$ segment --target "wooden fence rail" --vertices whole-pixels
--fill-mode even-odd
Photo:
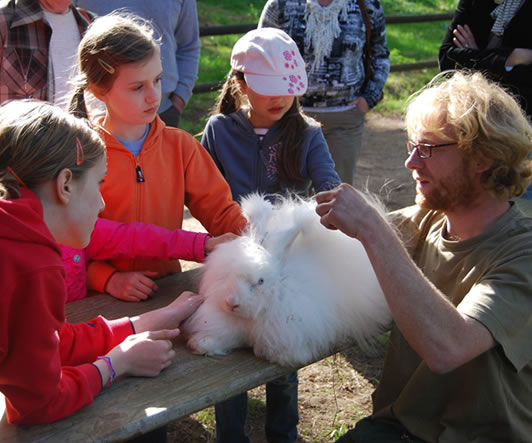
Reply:
[[[451,20],[453,16],[452,12],[447,13],[418,15],[411,15],[389,16],[385,18],[387,25],[394,24],[419,23],[427,22]],[[244,34],[249,31],[256,28],[257,24],[242,24],[238,25],[216,26],[206,26],[200,27],[200,37],[236,34]],[[400,72],[430,68],[437,67],[438,65],[436,60],[431,60],[414,63],[391,65],[391,72]],[[195,94],[214,91],[220,89],[224,82],[222,81],[198,84],[192,89]]]

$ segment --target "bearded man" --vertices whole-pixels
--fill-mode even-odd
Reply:
[[[406,117],[408,136],[406,165],[417,184],[416,205],[394,212],[395,231],[366,201],[363,195],[352,187],[344,184],[334,190],[317,195],[317,211],[323,224],[360,240],[367,251],[393,315],[394,321],[382,376],[373,398],[373,415],[362,420],[337,442],[464,442],[529,441],[532,412],[532,218],[525,216],[511,199],[525,192],[532,174],[531,163],[527,158],[532,150],[532,127],[517,103],[504,89],[479,74],[458,73],[441,75],[413,98],[408,107]]]

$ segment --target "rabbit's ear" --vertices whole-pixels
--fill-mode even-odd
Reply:
[[[293,244],[299,234],[303,231],[300,226],[296,226],[284,231],[269,235],[269,249],[272,255],[282,258],[285,254],[290,248]]]
[[[260,194],[256,193],[252,193],[242,198],[241,205],[243,214],[253,228],[253,230],[257,238],[262,238],[266,235],[267,229],[267,220],[271,217],[273,209],[273,205]]]

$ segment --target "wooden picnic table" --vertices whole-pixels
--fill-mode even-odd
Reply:
[[[115,381],[109,388],[105,388],[92,404],[78,411],[69,417],[47,425],[25,426],[8,425],[4,410],[4,399],[0,396],[0,443],[26,442],[121,441],[142,434],[272,380],[293,370],[256,358],[249,349],[237,350],[226,356],[209,357],[193,355],[186,350],[182,342],[176,341],[175,348],[177,355],[173,363],[156,378],[131,377]],[[93,296],[66,305],[66,315],[69,322],[76,323],[92,319],[100,314],[109,319],[132,316],[166,305],[184,290],[198,290],[198,269],[170,276],[159,281],[160,290],[157,295],[144,302],[134,303],[120,301],[108,295]]]

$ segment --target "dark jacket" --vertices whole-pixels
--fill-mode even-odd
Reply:
[[[532,21],[532,1],[526,1],[506,28],[502,38],[502,45],[494,49],[487,49],[491,28],[494,22],[491,13],[497,5],[491,0],[460,0],[452,21],[448,29],[439,51],[439,62],[441,70],[466,68],[483,72],[509,90],[517,96],[528,115],[532,115],[532,65],[518,65],[508,72],[505,67],[506,60],[514,48],[525,48],[532,49],[532,33],[530,28]],[[481,49],[457,48],[453,43],[453,31],[458,24],[469,26],[473,32],[477,45]]]
[[[303,135],[304,140],[301,157],[300,174],[306,181],[302,183],[289,183],[279,184],[279,175],[277,160],[281,146],[275,140],[278,135],[278,123],[274,124],[262,140],[257,136],[252,125],[242,112],[237,112],[227,115],[219,114],[211,117],[206,126],[201,142],[210,154],[231,188],[233,199],[240,202],[241,197],[253,192],[268,194],[294,192],[303,195],[307,194],[311,184],[316,192],[332,189],[340,184],[340,179],[334,169],[334,163],[330,155],[326,141],[320,128],[316,126],[309,126]]]

